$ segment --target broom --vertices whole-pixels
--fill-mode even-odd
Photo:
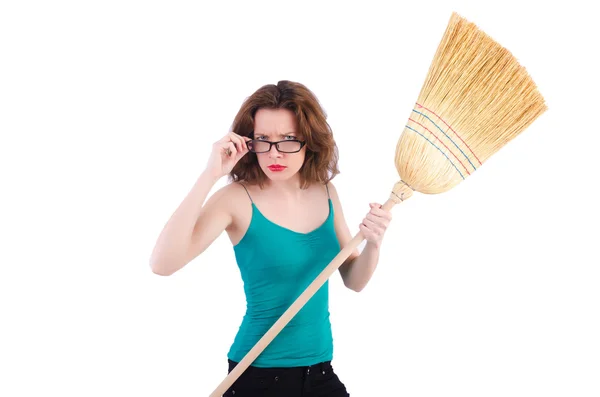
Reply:
[[[389,197],[382,207],[388,211],[395,205],[411,197],[415,191],[425,194],[437,194],[445,192],[456,186],[484,164],[486,160],[523,131],[548,109],[544,99],[525,69],[518,62],[512,54],[471,23],[454,12],[451,16],[444,34],[435,54],[418,97],[396,145],[395,164],[400,180],[394,185]],[[212,393],[209,397],[220,397],[248,367],[313,295],[341,265],[365,238],[360,231],[339,253],[283,314]]]

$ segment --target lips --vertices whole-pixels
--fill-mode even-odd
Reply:
[[[272,171],[281,171],[285,169],[287,167],[280,165],[271,165],[267,167]]]

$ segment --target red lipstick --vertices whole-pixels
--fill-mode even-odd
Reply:
[[[275,172],[283,171],[287,167],[277,164],[272,165],[268,166],[269,170]]]

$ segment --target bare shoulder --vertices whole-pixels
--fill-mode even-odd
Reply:
[[[226,229],[230,239],[233,244],[237,243],[245,233],[250,224],[252,211],[250,195],[252,194],[252,188],[243,184],[243,182],[232,182],[222,188],[221,198],[220,198],[222,205],[226,207],[231,217],[231,223]]]
[[[330,182],[328,182],[326,186],[327,186],[329,193],[331,199],[335,209],[341,208],[341,202],[338,191],[335,185],[331,180]]]
[[[190,246],[185,256],[184,263],[188,263],[207,249],[220,234],[225,230],[230,234],[230,231],[239,227],[239,215],[241,204],[243,191],[243,187],[236,183],[232,183],[218,189],[218,190],[211,195],[201,210],[193,229]]]
[[[346,229],[346,222],[340,197],[337,189],[335,185],[330,180],[327,185],[334,210],[334,220],[338,228]]]
[[[330,181],[327,185],[328,186],[330,195],[334,209],[334,222],[336,234],[340,243],[341,248],[347,245],[352,238],[351,233],[346,221],[338,191],[334,184]],[[359,256],[359,251],[355,248],[346,260],[339,270],[343,278],[346,278],[347,264],[349,263],[354,259]]]
[[[228,208],[232,216],[236,215],[237,209],[242,205],[249,200],[248,194],[245,187],[242,183],[238,182],[231,182],[217,191],[215,194],[215,199],[217,199],[222,206]]]
[[[219,189],[218,192],[221,196],[221,199],[235,200],[240,197],[242,193],[246,194],[244,188],[240,182],[231,182]]]
[[[231,224],[236,220],[240,207],[243,203],[244,199],[248,200],[248,196],[241,184],[237,182],[232,182],[216,190],[209,198],[203,208],[202,212],[215,212],[223,215],[230,219],[232,223],[228,223],[228,228],[236,226]]]
[[[338,194],[337,189],[335,185],[332,181],[329,181],[327,184],[327,186],[331,195],[333,196],[335,193],[336,197]]]

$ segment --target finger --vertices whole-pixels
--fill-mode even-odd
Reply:
[[[234,135],[230,132],[229,132],[223,136],[218,142],[223,143],[231,141]]]
[[[248,137],[239,134],[234,131],[230,131],[230,134],[243,140],[244,139]]]
[[[374,207],[372,206],[370,211],[369,212],[377,216],[387,219],[391,219],[392,216],[390,211],[386,211],[380,208]]]
[[[381,226],[374,222],[370,220],[365,218],[363,221],[363,223],[368,229],[377,234],[381,234],[383,233],[383,229]]]
[[[243,151],[243,143],[241,139],[237,134],[230,132],[228,135],[229,141],[233,142],[233,143],[238,151],[239,152]]]
[[[231,132],[227,133],[219,142],[223,144],[226,144],[227,148],[229,143],[233,143],[237,148],[239,150],[240,150],[239,145],[236,145],[237,142],[237,141],[234,134]]]
[[[243,137],[231,131],[230,136],[231,134],[231,139],[235,142],[237,147],[240,152],[242,152],[248,149],[246,143],[246,142]]]
[[[372,213],[368,213],[365,218],[373,222],[378,225],[387,227],[389,224],[390,220],[385,217],[377,215]]]
[[[232,157],[236,155],[238,151],[237,152],[236,146],[232,143],[234,142],[228,142],[226,146],[224,147],[225,153],[227,156]]]
[[[359,228],[364,237],[367,241],[373,241],[378,239],[378,236],[377,236],[363,224],[361,224],[360,223]]]
[[[359,228],[361,232],[362,232],[365,237],[371,237],[372,233],[363,223],[359,224]]]

